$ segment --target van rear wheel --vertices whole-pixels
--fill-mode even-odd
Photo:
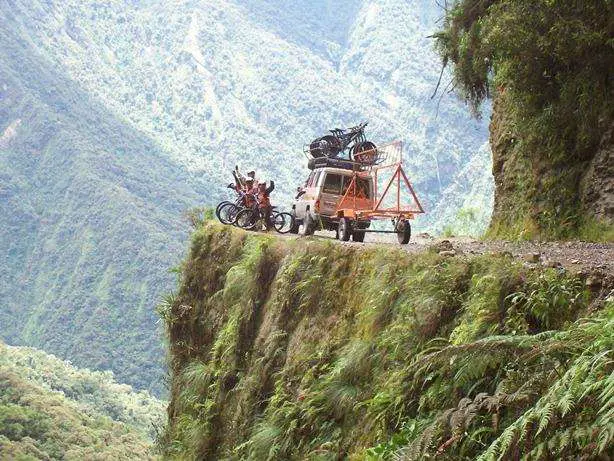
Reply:
[[[293,217],[292,225],[289,232],[292,234],[298,234],[299,232],[299,227],[300,227],[299,223],[296,218],[296,216],[292,215]]]
[[[349,219],[345,218],[341,218],[338,225],[338,229],[339,239],[346,242],[349,241],[351,234],[351,223]]]
[[[309,236],[314,234],[315,230],[315,222],[311,215],[308,212],[303,220],[303,235],[305,236]]]
[[[358,242],[360,243],[364,242],[365,232],[355,231],[353,232],[352,233],[352,239],[354,242]]]

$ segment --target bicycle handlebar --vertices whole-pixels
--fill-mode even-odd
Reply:
[[[356,126],[350,127],[345,129],[341,129],[337,128],[329,131],[335,134],[356,133],[363,130],[368,125],[368,121],[365,121]]]

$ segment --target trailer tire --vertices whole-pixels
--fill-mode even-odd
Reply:
[[[339,238],[340,240],[345,242],[349,241],[351,234],[351,224],[349,219],[345,218],[341,218],[339,222],[338,227]]]
[[[352,240],[355,242],[361,243],[364,242],[365,234],[365,232],[355,231],[353,232],[352,233]]]
[[[408,244],[410,240],[411,236],[411,226],[408,220],[402,220],[397,223],[396,227],[398,242],[403,245]]]

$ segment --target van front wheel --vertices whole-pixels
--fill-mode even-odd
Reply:
[[[293,234],[298,234],[299,232],[299,223],[295,216],[296,215],[292,215],[293,219],[292,221],[292,225],[289,232]]]
[[[338,229],[339,239],[346,242],[349,241],[351,234],[352,234],[351,229],[351,224],[349,219],[345,218],[341,218],[338,225]]]

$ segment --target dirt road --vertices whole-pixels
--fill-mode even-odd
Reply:
[[[345,245],[396,245],[408,252],[421,252],[433,247],[444,255],[457,256],[465,254],[483,254],[507,252],[529,265],[533,264],[554,267],[564,268],[572,273],[600,274],[609,278],[614,278],[614,244],[593,243],[576,241],[564,242],[520,242],[498,241],[483,241],[467,237],[434,238],[422,233],[413,237],[408,245],[400,246],[396,240],[396,235],[384,234],[366,234],[365,243],[339,242]],[[330,239],[335,239],[335,232],[317,232],[313,238]]]

